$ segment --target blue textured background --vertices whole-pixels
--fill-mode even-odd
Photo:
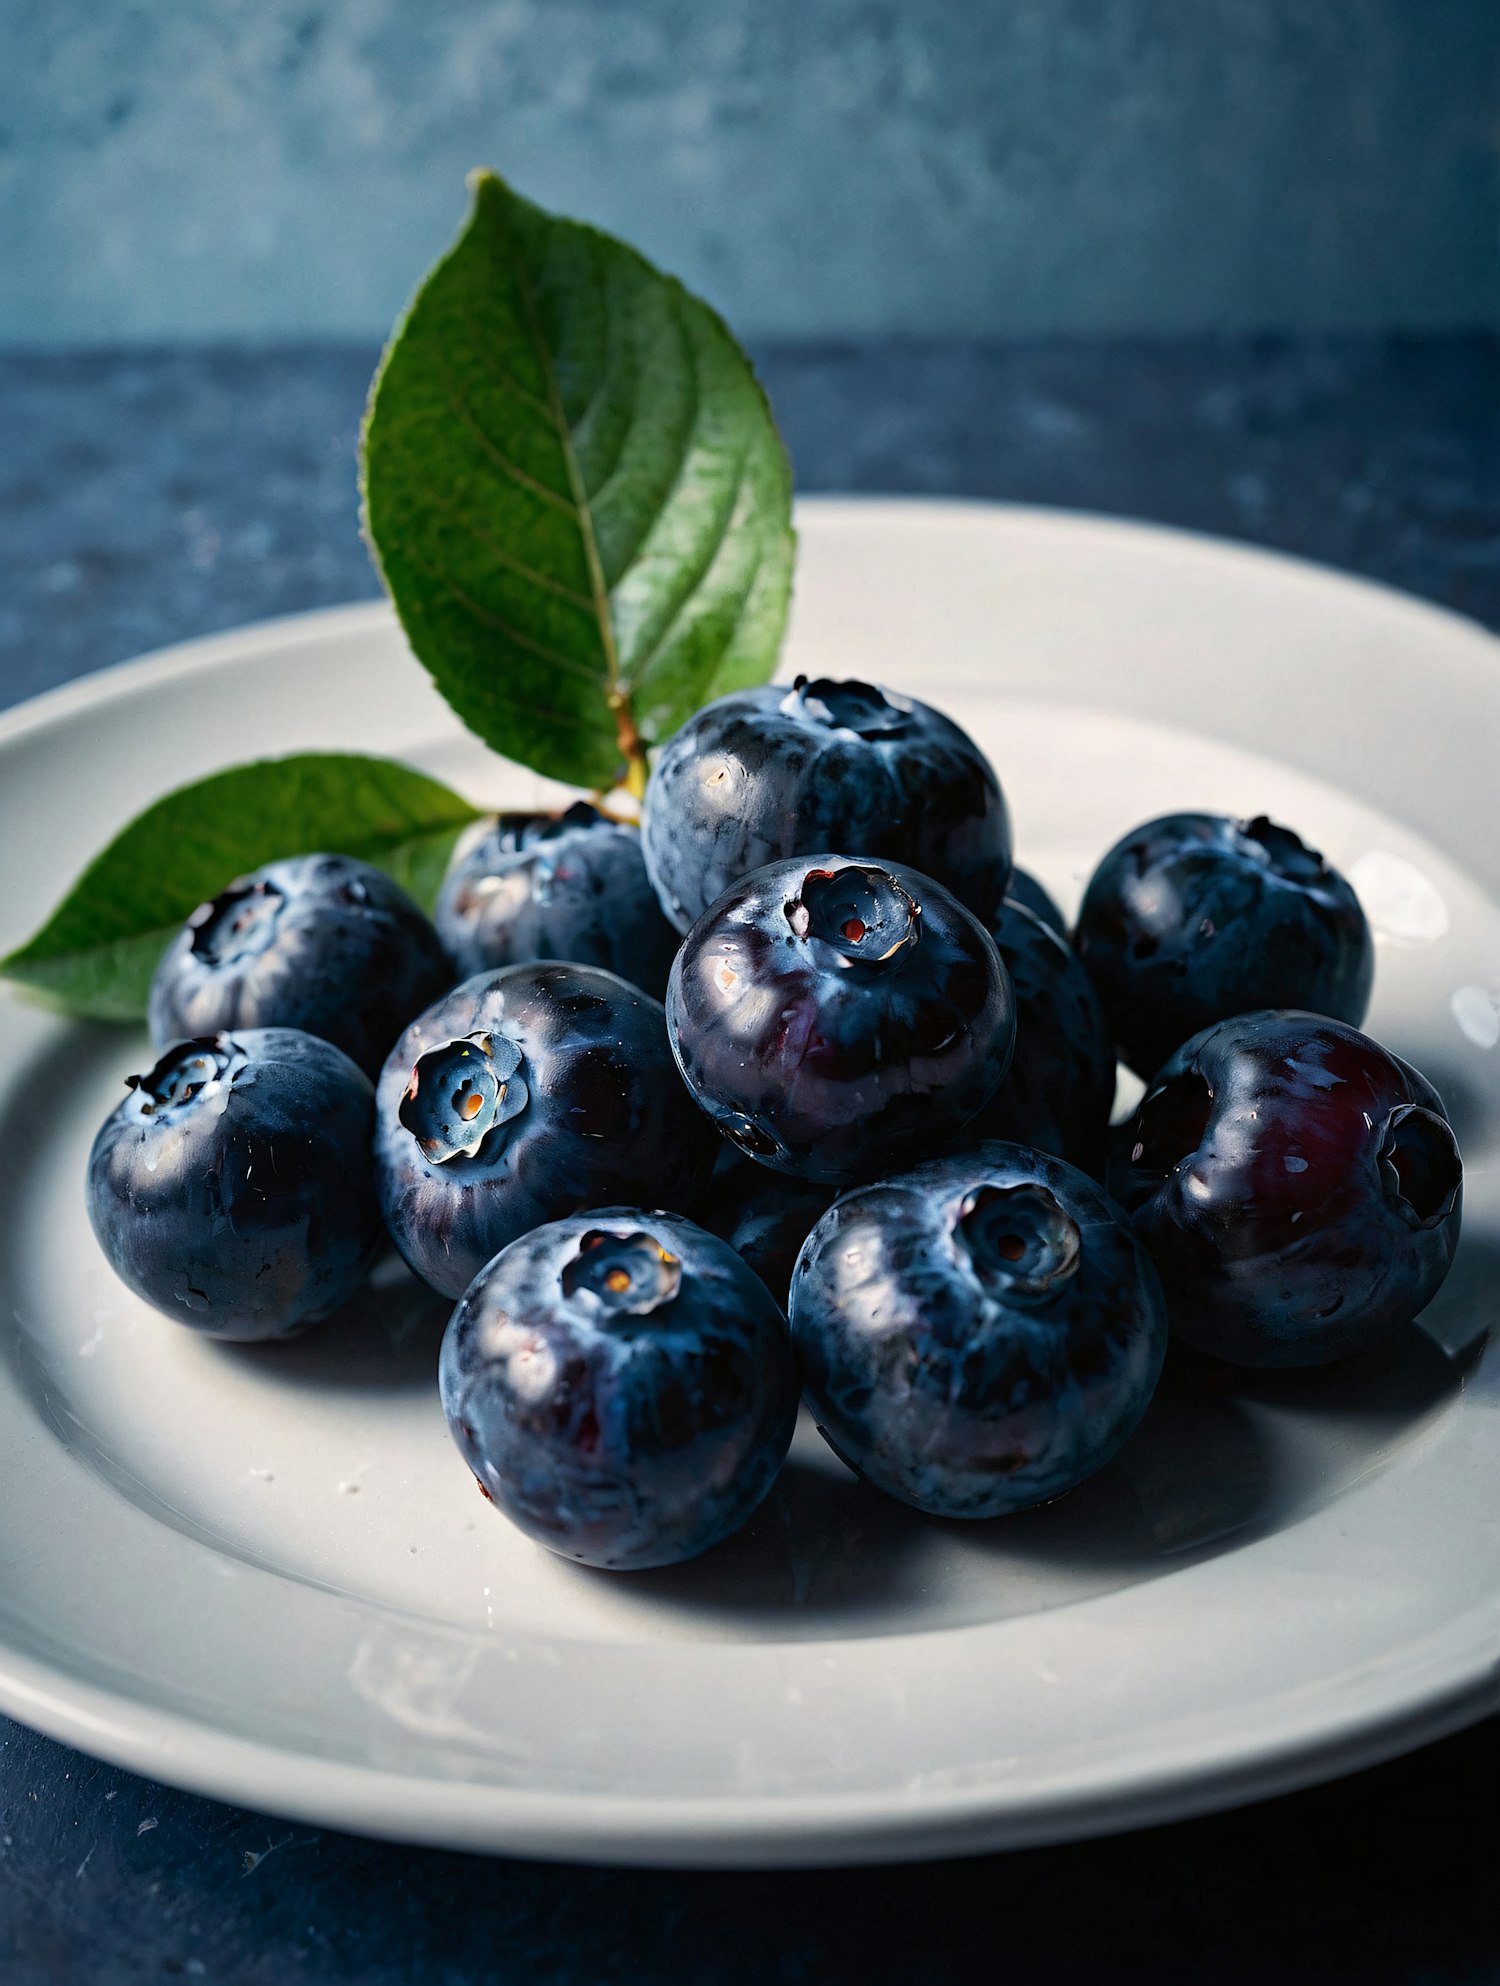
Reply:
[[[489,162],[538,199],[623,232],[716,301],[746,336],[1478,328],[1500,324],[1500,12],[1495,0],[750,0],[14,0],[0,0],[0,340],[35,343],[177,337],[378,336],[462,213],[464,170]]]

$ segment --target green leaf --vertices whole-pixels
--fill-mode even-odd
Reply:
[[[69,1011],[102,1019],[134,1020],[143,1015],[152,974],[167,942],[199,904],[221,892],[235,877],[281,857],[316,852],[345,853],[381,867],[430,908],[455,838],[479,811],[437,781],[391,760],[355,755],[304,755],[237,766],[176,790],[147,808],[86,868],[43,928],[30,941],[0,961],[0,973]]]
[[[491,746],[551,777],[606,788],[625,770],[639,790],[646,746],[665,739],[706,700],[772,674],[787,612],[794,550],[790,469],[762,389],[728,329],[708,307],[619,241],[579,223],[545,214],[488,172],[474,176],[472,213],[456,245],[430,274],[397,329],[374,381],[361,444],[366,535],[413,649],[461,718]]]

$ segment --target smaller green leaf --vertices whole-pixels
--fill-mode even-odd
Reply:
[[[144,1014],[151,978],[164,947],[196,906],[218,894],[237,876],[286,856],[322,852],[346,854],[384,869],[429,909],[456,837],[480,812],[443,784],[396,762],[366,755],[298,755],[233,767],[167,794],[132,821],[84,871],[39,933],[0,961],[0,973],[71,1013],[112,1020],[136,1020]]]

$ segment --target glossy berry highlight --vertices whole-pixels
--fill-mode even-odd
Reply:
[[[786,1321],[760,1281],[725,1242],[674,1215],[612,1207],[542,1226],[504,1248],[463,1295],[445,1337],[440,1360],[440,1392],[449,1427],[465,1461],[494,1505],[542,1545],[583,1565],[636,1571],[693,1558],[741,1527],[770,1490],[790,1444],[797,1411],[797,1371]]]
[[[661,749],[647,790],[642,829],[645,862],[666,916],[685,933],[707,907],[746,874],[778,861],[836,847],[908,866],[940,883],[981,918],[991,916],[1001,900],[1011,868],[1010,821],[998,781],[983,753],[952,720],[916,700],[861,682],[799,677],[790,689],[781,684],[737,692],[705,706]]]
[[[988,933],[944,888],[900,865],[830,854],[769,865],[745,878],[706,912],[684,941],[669,984],[667,1011],[672,1048],[690,1090],[721,1132],[751,1157],[778,1170],[831,1186],[872,1177],[952,1138],[992,1095],[1009,1065],[1016,1028],[1010,978]]]
[[[239,879],[195,912],[161,959],[150,990],[149,1019],[155,1044],[222,1031],[268,1027],[294,1027],[333,1042],[373,1078],[401,1028],[452,983],[454,972],[433,925],[407,894],[380,870],[344,856],[316,854],[275,862]]]
[[[1147,1080],[1189,1036],[1221,1019],[1252,1010],[1282,1007],[1314,1011],[1358,1027],[1368,1006],[1374,971],[1373,943],[1363,911],[1349,882],[1293,832],[1262,817],[1243,822],[1211,814],[1185,813],[1156,819],[1132,831],[1107,854],[1088,883],[1074,941],[1097,992],[1121,1058]]]
[[[457,1297],[493,1254],[531,1228],[591,1206],[637,1197],[665,1206],[690,1206],[710,1172],[717,1140],[684,1088],[669,1050],[662,1006],[611,973],[585,965],[537,962],[473,976],[409,1025],[388,1059],[377,1089],[376,1169],[382,1207],[393,1239],[413,1270],[439,1292]]]
[[[578,801],[559,815],[510,812],[476,825],[458,842],[439,896],[433,920],[461,978],[512,964],[541,960],[562,960],[601,966],[631,981],[654,998],[662,998],[680,935],[663,915],[645,870],[639,830],[610,820],[589,803]]]
[[[245,1030],[174,1044],[149,1072],[130,1078],[129,1091],[95,1138],[88,1166],[87,1205],[94,1231],[113,1268],[134,1292],[180,1323],[211,1337],[244,1341],[283,1337],[327,1315],[358,1289],[383,1238],[370,1157],[375,1102],[369,1081],[343,1052],[317,1037],[287,1029]]]
[[[1142,1419],[1160,1374],[1168,1334],[1157,1273],[1124,1217],[1094,1182],[1059,1159],[1018,1146],[990,1140],[959,1156],[934,1161],[841,1197],[810,1234],[793,1275],[791,1316],[808,1402],[834,1451],[872,1485],[935,1516],[984,1519],[1018,1511],[1065,1493],[1108,1461]]]

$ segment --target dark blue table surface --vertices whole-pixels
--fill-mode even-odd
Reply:
[[[922,1986],[937,1980],[1279,1982],[1311,1980],[1500,1986],[1500,1719],[1357,1778],[1220,1817],[1076,1847],[894,1870],[719,1876],[532,1865],[370,1843],[229,1808],[149,1784],[0,1720],[0,1981],[5,1986],[91,1986],[174,1978],[291,1986],[312,1982],[762,1982]],[[1278,545],[1401,585],[1500,626],[1500,340],[782,347],[761,359],[804,489],[900,490],[994,496],[1135,514]],[[0,705],[175,638],[377,591],[356,532],[353,436],[374,353],[361,348],[0,355]]]

